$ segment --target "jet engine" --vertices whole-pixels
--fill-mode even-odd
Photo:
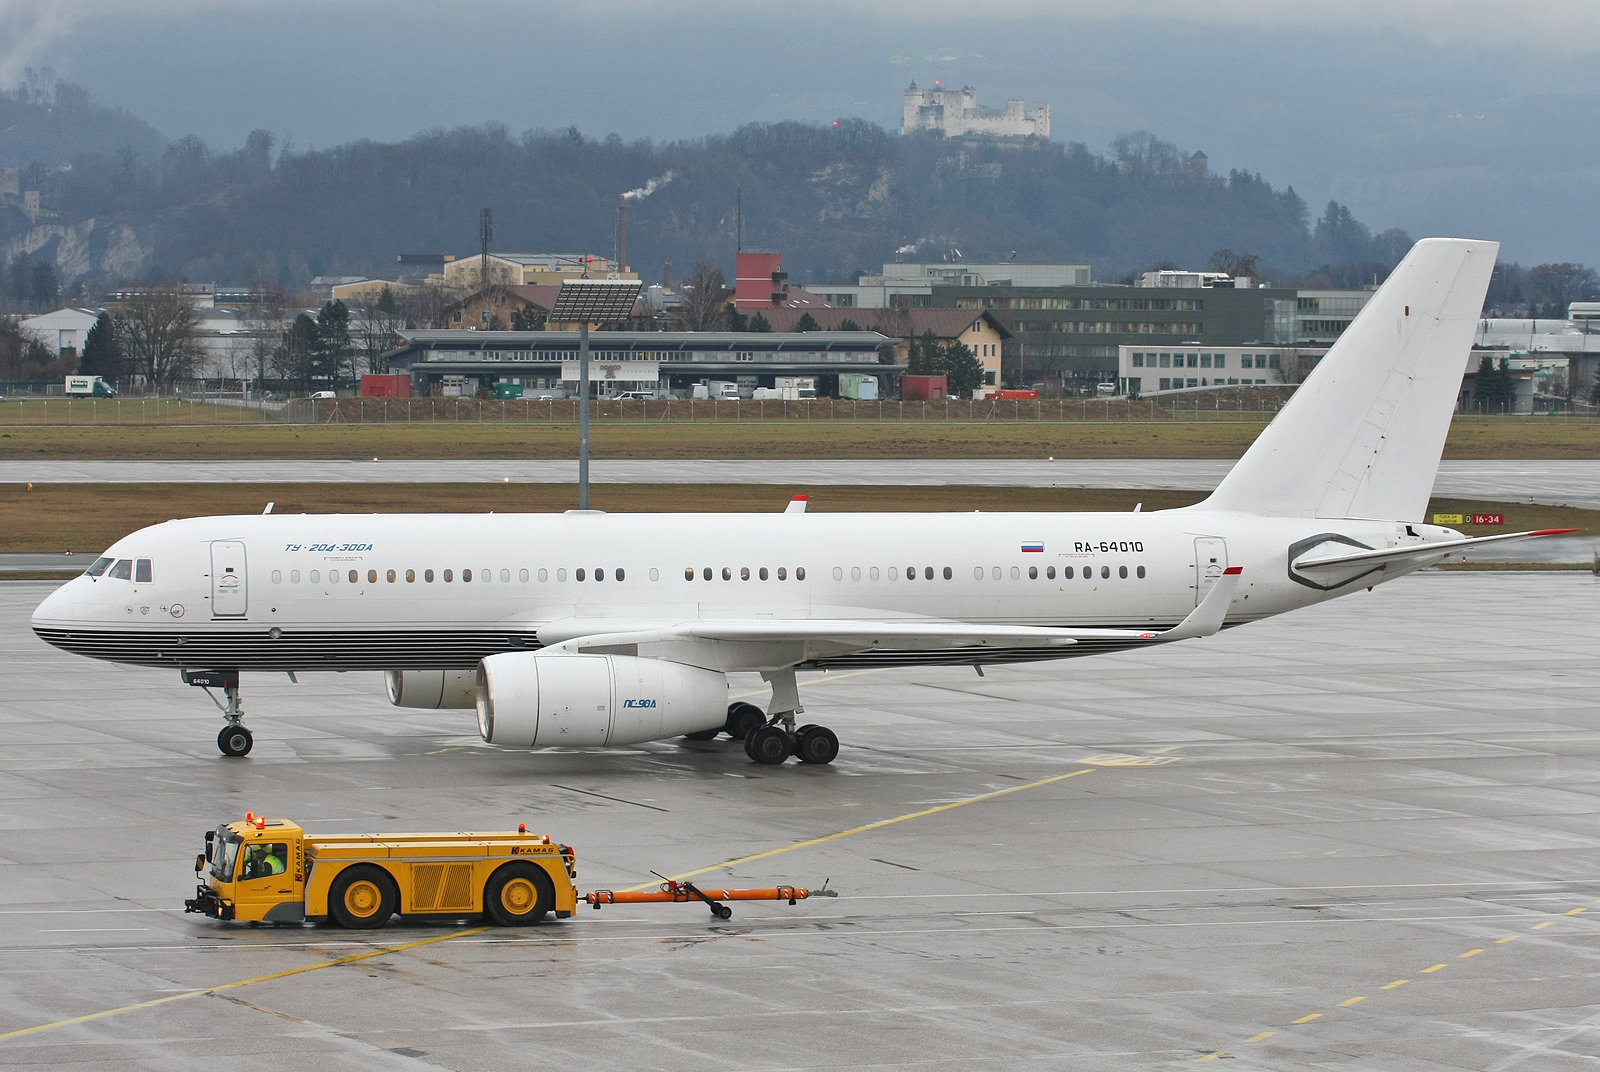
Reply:
[[[386,688],[391,704],[398,707],[431,709],[450,708],[471,708],[475,706],[475,676],[473,671],[453,670],[390,670],[385,673]]]
[[[518,747],[625,745],[672,737],[724,726],[727,716],[727,681],[724,673],[656,659],[616,655],[511,652],[492,655],[481,661],[476,673],[476,704],[480,733],[488,743]]]

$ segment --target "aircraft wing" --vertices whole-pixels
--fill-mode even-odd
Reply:
[[[1547,529],[1377,549],[1348,551],[1344,545],[1325,543],[1311,549],[1290,564],[1295,571],[1313,576],[1328,576],[1349,573],[1353,569],[1361,569],[1361,574],[1393,565],[1411,568],[1429,564],[1457,552],[1485,545],[1557,535],[1579,531],[1575,529]]]
[[[706,619],[671,622],[619,621],[608,619],[565,619],[547,624],[537,632],[542,645],[574,652],[624,648],[667,649],[694,644],[773,645],[836,653],[877,649],[1068,647],[1085,640],[1170,641],[1212,635],[1221,628],[1242,570],[1232,566],[1215,583],[1205,599],[1178,626],[1165,630],[1110,629],[983,624],[936,618],[871,619],[835,618],[780,619],[764,618]]]

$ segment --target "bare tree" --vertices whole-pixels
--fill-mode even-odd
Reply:
[[[274,363],[282,345],[282,337],[288,323],[288,302],[282,286],[259,279],[253,288],[253,300],[242,319],[248,338],[247,354],[257,383],[263,385],[269,377],[275,377],[278,371]]]
[[[685,331],[712,331],[723,330],[727,327],[726,304],[730,293],[724,276],[719,269],[703,262],[698,264],[685,282],[679,286],[682,299],[680,318]]]
[[[447,328],[451,325],[441,322],[447,308],[465,297],[465,292],[457,288],[438,286],[417,286],[405,288],[395,293],[396,314],[401,327],[414,329]]]
[[[177,286],[163,285],[138,288],[125,302],[119,317],[126,350],[135,372],[155,387],[168,386],[195,375],[206,355],[200,342],[199,315],[192,299]]]
[[[1568,262],[1538,265],[1531,270],[1549,301],[1561,307],[1560,316],[1565,317],[1570,302],[1578,300],[1595,291],[1600,282],[1595,271],[1580,264]]]
[[[358,299],[351,304],[351,333],[358,377],[360,373],[380,374],[388,371],[381,360],[382,355],[400,343],[399,331],[406,325],[401,310],[401,303],[393,289],[385,286],[374,300]]]
[[[1208,264],[1212,270],[1224,272],[1235,277],[1241,276],[1254,278],[1259,275],[1259,256],[1248,252],[1236,252],[1228,248],[1221,248],[1212,253]]]

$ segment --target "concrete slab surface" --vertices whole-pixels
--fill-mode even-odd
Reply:
[[[1232,461],[1183,459],[1092,460],[1040,459],[726,460],[657,460],[597,459],[591,463],[595,483],[712,483],[818,485],[1076,487],[1211,490],[1233,466]],[[498,482],[573,483],[577,478],[576,460],[492,460],[386,461],[378,460],[307,461],[0,461],[0,483],[127,482],[220,483],[387,482]],[[1600,461],[1447,461],[1442,462],[1434,489],[1435,495],[1509,501],[1557,502],[1600,507]]]
[[[1159,650],[990,670],[922,669],[811,676],[802,689],[808,719],[834,727],[844,746],[831,768],[756,768],[733,743],[663,743],[610,752],[502,753],[478,741],[471,712],[390,709],[377,674],[244,678],[255,752],[241,761],[215,754],[216,711],[172,674],[83,661],[45,647],[27,631],[27,615],[50,584],[0,584],[0,1064],[17,1067],[419,1069],[981,1069],[1170,1070],[1226,1058],[1233,1069],[1592,1070],[1600,1049],[1600,583],[1585,573],[1434,574],[1415,577],[1276,620]],[[250,810],[300,819],[313,831],[511,827],[519,820],[577,846],[580,889],[619,887],[702,868],[715,884],[832,883],[840,899],[738,906],[725,924],[694,905],[619,907],[525,930],[398,922],[381,931],[226,925],[181,913],[204,829]],[[753,676],[734,691],[762,698]]]

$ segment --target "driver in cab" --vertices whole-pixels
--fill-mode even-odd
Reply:
[[[247,880],[270,877],[282,874],[286,871],[287,844],[258,844],[250,846],[246,852],[240,876],[241,880]]]

